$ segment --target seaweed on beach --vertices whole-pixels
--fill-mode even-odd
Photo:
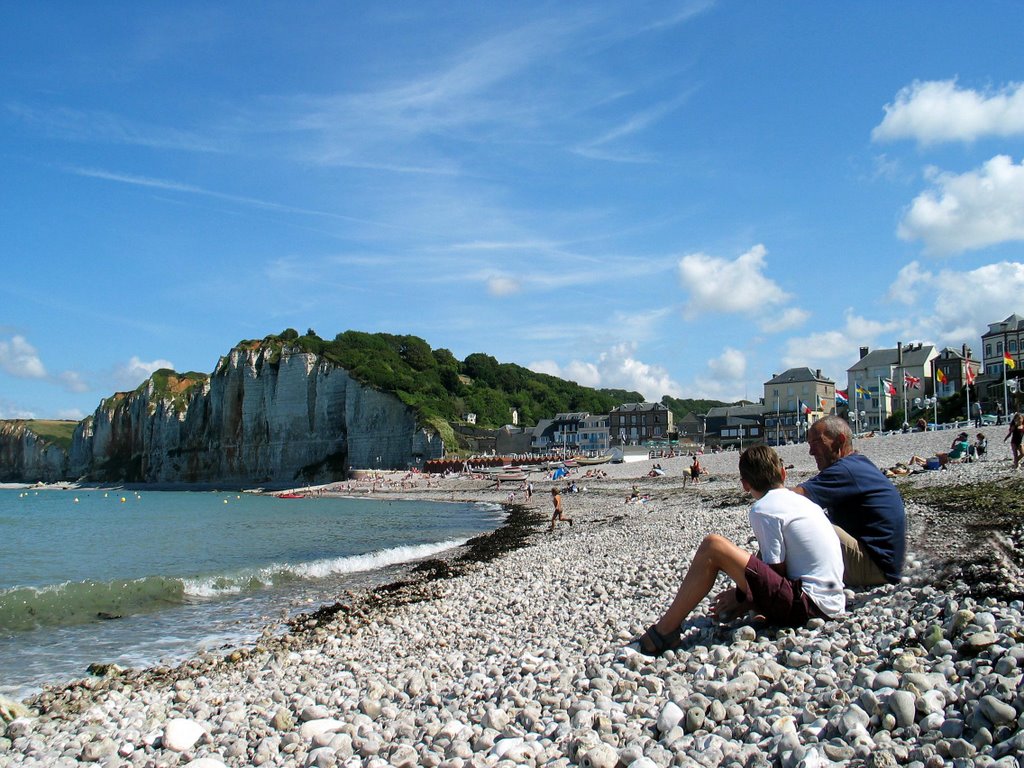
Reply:
[[[911,532],[919,547],[943,565],[942,582],[963,581],[975,598],[994,597],[1007,600],[1022,599],[1024,593],[1024,479],[1012,477],[1002,480],[960,485],[925,487],[903,486],[901,491],[905,499],[917,507],[911,518]]]
[[[503,554],[519,549],[525,546],[540,524],[547,518],[543,515],[519,505],[511,505],[505,524],[494,531],[474,537],[466,543],[467,550],[457,558],[456,563],[465,563],[474,562],[479,563],[488,562]]]

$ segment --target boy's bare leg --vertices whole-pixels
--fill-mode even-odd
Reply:
[[[726,538],[712,533],[704,539],[698,549],[669,608],[655,626],[658,632],[665,635],[678,629],[682,622],[710,592],[714,585],[719,572],[724,572],[731,577],[742,590],[748,589],[744,571],[751,555]]]

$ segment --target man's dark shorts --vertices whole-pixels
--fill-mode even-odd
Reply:
[[[828,618],[802,590],[802,583],[798,580],[792,580],[780,574],[754,555],[751,555],[745,567],[745,577],[749,586],[745,598],[772,624],[794,627],[805,625],[810,618]],[[738,597],[741,590],[737,589]]]

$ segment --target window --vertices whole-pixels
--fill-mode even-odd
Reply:
[[[992,354],[992,347],[990,343],[985,345],[985,355],[987,356],[991,356]]]
[[[662,433],[661,427],[655,427],[654,430],[654,434],[656,437],[660,437]]]
[[[760,429],[756,426],[754,426],[750,428],[750,435],[752,436],[756,436],[760,434]]]
[[[1000,341],[996,343],[996,354],[1000,356],[1003,352],[1003,343],[1004,342]]]
[[[1008,343],[1008,347],[1010,352],[1017,352],[1017,339],[1011,339]]]

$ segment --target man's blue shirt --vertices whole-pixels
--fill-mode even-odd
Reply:
[[[859,540],[890,583],[897,583],[901,577],[905,555],[906,522],[903,501],[893,484],[869,459],[858,453],[853,453],[842,458],[799,486],[811,500],[826,509],[831,522]]]

